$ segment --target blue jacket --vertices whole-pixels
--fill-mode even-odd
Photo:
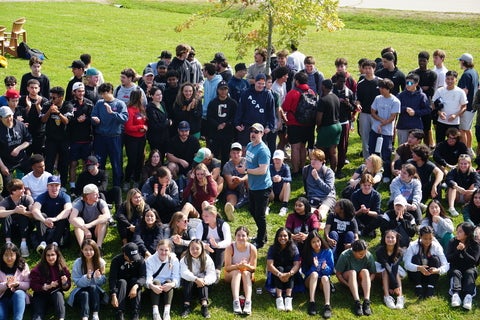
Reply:
[[[234,124],[236,126],[243,124],[247,130],[253,123],[260,123],[266,128],[273,130],[275,127],[275,102],[272,93],[266,90],[258,91],[257,92],[253,86],[243,92],[235,115]]]
[[[423,123],[421,117],[430,113],[431,111],[428,99],[426,95],[420,89],[413,92],[406,90],[401,92],[397,96],[401,103],[400,114],[397,123],[396,128],[401,130],[412,129],[423,129]],[[409,107],[415,110],[414,116],[410,116],[406,111],[407,107]]]
[[[95,127],[95,133],[101,135],[110,136],[114,136],[122,134],[123,126],[126,122],[128,118],[128,114],[126,104],[122,101],[118,99],[114,99],[113,101],[107,102],[111,107],[113,112],[112,113],[108,113],[104,105],[105,101],[104,99],[100,99],[96,104],[92,110],[91,117],[97,117],[101,120],[99,124],[92,122]]]

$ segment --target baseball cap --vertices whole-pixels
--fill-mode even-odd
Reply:
[[[166,69],[167,67],[167,65],[165,61],[161,60],[159,62],[158,60],[157,66],[157,70],[158,68],[162,68]]]
[[[181,121],[178,126],[178,130],[185,131],[190,130],[190,126],[188,122],[186,121]]]
[[[211,151],[209,148],[203,147],[197,151],[196,155],[193,160],[195,161],[193,162],[199,163],[208,158],[212,155]]]
[[[402,206],[406,207],[408,203],[407,202],[407,201],[403,195],[399,195],[395,197],[394,201],[394,205],[402,205]]]
[[[72,87],[72,91],[74,91],[78,89],[85,89],[84,84],[81,82],[75,82]]]
[[[279,159],[284,160],[285,156],[284,152],[281,150],[275,150],[275,151],[273,155],[273,159]]]
[[[461,55],[462,56],[457,59],[457,60],[464,61],[471,64],[472,62],[473,64],[473,57],[472,55],[468,53],[465,53]]]
[[[74,60],[69,68],[75,68],[84,69],[85,67],[85,63],[80,60]]]
[[[55,175],[53,175],[49,177],[48,176],[47,185],[52,184],[61,184],[60,177]]]
[[[5,95],[7,99],[18,98],[20,97],[19,91],[18,91],[14,89],[9,89],[7,90]]]
[[[88,184],[84,186],[83,190],[83,194],[99,193],[98,187],[94,184]]]
[[[0,109],[0,117],[3,118],[7,117],[11,115],[13,115],[13,113],[11,109],[9,108],[11,107],[6,106],[2,106]]]
[[[89,156],[87,159],[85,164],[87,168],[87,170],[92,168],[90,167],[96,166],[98,163],[98,159],[94,156]]]
[[[258,74],[255,78],[255,82],[256,82],[263,79],[264,80],[266,80],[266,75],[262,73]]]
[[[260,123],[255,123],[249,128],[253,128],[259,131],[263,132],[264,130],[263,124],[262,126]]]
[[[239,142],[235,142],[231,144],[231,146],[230,150],[236,149],[241,150],[242,150],[242,146]]]
[[[130,261],[135,262],[137,262],[141,260],[141,257],[138,252],[138,247],[135,243],[131,242],[130,242],[123,246],[123,253],[128,257]]]
[[[237,72],[241,70],[247,70],[247,67],[245,63],[239,63],[234,66],[235,72]]]
[[[224,87],[228,88],[228,83],[226,81],[222,80],[222,82],[221,80],[217,86],[217,90],[221,88],[226,88]]]
[[[153,69],[150,67],[146,67],[144,70],[143,74],[144,76],[147,75],[154,75]]]
[[[86,76],[95,76],[100,74],[98,70],[95,68],[90,68],[86,70],[85,75]]]
[[[226,59],[225,55],[221,52],[217,52],[214,57],[214,58],[211,62],[211,63],[215,63],[215,62],[219,63],[225,61]]]

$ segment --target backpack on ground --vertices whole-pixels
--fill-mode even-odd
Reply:
[[[314,125],[316,121],[316,111],[317,103],[318,99],[316,95],[309,90],[308,91],[304,91],[294,88],[300,93],[300,97],[295,113],[295,117],[298,122],[302,124]]]
[[[34,49],[29,47],[29,45],[24,42],[21,42],[17,48],[17,55],[19,58],[28,59],[35,56],[39,58],[40,60],[44,60],[47,58],[45,54],[41,51],[38,49]]]

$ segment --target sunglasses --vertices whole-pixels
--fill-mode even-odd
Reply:
[[[407,85],[409,86],[414,85],[414,82],[412,81],[407,81],[406,84]]]
[[[263,132],[255,129],[250,129],[250,133],[260,134],[258,133]]]

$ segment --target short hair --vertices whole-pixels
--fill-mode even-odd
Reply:
[[[363,67],[363,63],[369,60],[368,58],[362,58],[358,60],[357,64],[362,67]]]
[[[299,84],[307,84],[308,82],[308,75],[304,72],[297,72],[294,76],[294,80],[298,81]]]
[[[426,51],[422,51],[418,53],[418,59],[424,59],[429,60],[430,58],[430,54]]]
[[[389,52],[393,54],[394,60],[393,59],[395,66],[397,63],[398,59],[396,50],[392,47],[387,47],[383,49],[382,50],[381,52],[382,58],[384,53]]]
[[[304,60],[304,64],[310,64],[315,65],[316,62],[314,57],[312,56],[306,56]]]
[[[310,154],[310,158],[313,159],[315,159],[324,162],[325,160],[325,153],[320,149],[314,149]]]
[[[216,74],[216,66],[212,63],[205,63],[203,67],[206,72],[210,75],[212,76]]]
[[[37,63],[41,65],[43,64],[43,62],[39,57],[35,56],[31,57],[29,61],[29,65],[30,67],[35,64]]]
[[[6,187],[7,187],[8,192],[11,193],[14,191],[20,190],[24,188],[24,184],[22,180],[20,179],[12,179],[12,180],[8,182]]]
[[[36,79],[31,79],[27,81],[27,87],[28,87],[33,84],[36,85],[40,86],[40,82]]]
[[[382,54],[382,58],[387,60],[390,61],[394,61],[395,63],[395,57],[393,53],[391,52],[386,52]]]
[[[419,157],[425,162],[427,161],[429,157],[430,151],[429,147],[423,144],[419,144],[421,145],[416,145],[412,147],[412,152],[414,153]]]
[[[347,66],[348,64],[348,62],[346,58],[340,57],[335,60],[335,66],[337,67],[341,65],[343,65]]]
[[[43,155],[39,154],[34,154],[30,157],[29,162],[32,167],[35,164],[40,163],[45,161]]]
[[[360,184],[368,183],[373,185],[374,183],[374,178],[371,174],[367,173],[363,173],[360,180]]]
[[[157,169],[156,177],[158,178],[162,178],[167,177],[167,176],[171,178],[172,176],[170,170],[165,166],[163,166]]]
[[[256,48],[255,53],[256,54],[258,54],[262,56],[264,62],[265,61],[267,60],[267,50],[264,48]]]
[[[289,74],[289,70],[290,71],[288,67],[278,67],[278,68],[274,70],[274,74],[275,78],[280,78],[284,76]]]
[[[284,58],[288,57],[289,53],[289,51],[285,49],[281,50],[276,53],[276,56],[280,58]]]
[[[451,136],[456,138],[458,141],[460,137],[460,133],[459,129],[458,129],[454,127],[451,127],[447,129],[445,135],[446,133],[446,137],[447,137]]]
[[[98,92],[99,94],[106,93],[113,93],[113,85],[110,83],[102,83],[98,88]]]
[[[412,72],[410,73],[406,76],[406,80],[409,79],[413,80],[416,83],[418,83],[420,79],[418,75],[415,73]]]
[[[17,84],[18,83],[16,78],[15,77],[10,75],[11,76],[6,76],[4,79],[4,81],[5,85],[13,83]]]
[[[409,134],[413,135],[413,137],[417,138],[415,139],[422,140],[424,138],[425,134],[423,130],[417,129],[413,129],[409,131]]]
[[[176,55],[177,57],[180,56],[185,53],[189,52],[191,49],[191,47],[187,44],[178,44],[176,48]]]
[[[458,74],[457,72],[453,70],[449,70],[448,72],[447,70],[446,77],[451,76],[455,77],[453,78],[458,78]]]
[[[341,72],[336,73],[334,77],[332,77],[332,81],[335,77],[335,82],[341,81],[345,82],[346,80],[346,76],[345,72],[341,71]]]
[[[363,63],[361,65],[362,68],[369,67],[367,66],[374,68],[375,70],[376,66],[376,65],[375,61],[367,59],[368,60],[363,61]]]
[[[92,59],[91,60],[91,55],[87,53],[85,53],[80,55],[80,59],[85,65],[89,65],[90,64]]]
[[[368,245],[365,240],[359,239],[354,241],[351,246],[353,252],[358,252],[362,251],[367,250],[368,246]]]
[[[293,51],[297,51],[298,49],[298,43],[297,43],[294,41],[292,41],[290,45],[291,50]]]
[[[433,54],[434,57],[437,56],[443,59],[447,58],[446,57],[446,54],[444,50],[438,49],[434,51]]]
[[[390,92],[393,89],[394,85],[392,81],[390,79],[386,78],[385,79],[379,80],[378,83],[378,87],[380,88],[384,88],[389,90]]]
[[[133,81],[137,76],[137,74],[135,70],[131,68],[124,68],[120,73],[121,75],[125,75],[127,77],[132,79]]]
[[[172,70],[168,70],[165,76],[167,79],[171,77],[176,77],[178,80],[180,77],[179,72],[176,70],[170,69]]]
[[[64,88],[63,88],[59,86],[56,86],[50,89],[50,91],[51,94],[56,94],[62,97],[64,97],[65,93],[65,92]]]

